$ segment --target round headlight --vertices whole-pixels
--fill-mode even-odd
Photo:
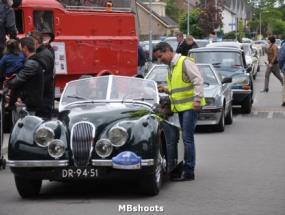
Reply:
[[[63,155],[65,151],[65,145],[63,141],[62,140],[54,139],[56,140],[52,140],[48,145],[48,152],[50,156],[54,158],[58,158],[62,156],[63,156]]]
[[[38,129],[37,130],[35,134],[35,141],[38,146],[43,147],[47,147],[49,142],[53,140],[54,138],[54,131],[50,128],[46,127],[42,127]]]
[[[112,144],[111,144],[110,140],[106,139],[100,139],[100,140],[96,142],[95,149],[96,153],[101,157],[104,158],[110,156],[113,150]]]
[[[115,127],[113,128],[109,131],[108,136],[111,142],[114,147],[119,147],[123,145],[127,142],[128,138],[128,134],[125,128],[121,127]]]

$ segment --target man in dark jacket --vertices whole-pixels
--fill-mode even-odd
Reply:
[[[27,57],[23,69],[18,72],[15,77],[7,82],[9,88],[17,90],[17,92],[21,92],[18,95],[22,102],[26,105],[27,111],[38,116],[38,112],[42,109],[43,103],[43,70],[41,65],[38,61],[37,57],[35,54],[35,44],[33,38],[25,37],[20,40],[21,45],[23,54]]]
[[[15,21],[15,15],[14,11],[11,7],[7,0],[0,0],[0,58],[2,57],[4,48],[5,46],[6,39],[6,35],[7,35],[11,38],[9,39],[15,39],[17,34],[17,31]]]
[[[32,32],[31,35],[35,42],[36,52],[36,57],[41,65],[43,69],[44,73],[44,86],[43,97],[44,103],[42,109],[38,114],[42,117],[46,119],[50,119],[52,115],[52,113],[54,102],[54,93],[55,95],[54,88],[54,64],[55,60],[54,57],[54,53],[46,47],[43,43],[43,38],[41,33],[37,32]]]
[[[198,45],[197,44],[194,40],[193,36],[191,35],[190,35],[186,37],[186,42],[189,46],[189,48],[188,53],[189,51],[189,50],[193,49],[198,48]]]
[[[184,38],[184,36],[182,32],[178,32],[176,35],[176,37],[178,44],[176,51],[176,53],[180,53],[181,55],[186,56],[188,55],[188,52],[190,48],[190,46],[189,46]]]

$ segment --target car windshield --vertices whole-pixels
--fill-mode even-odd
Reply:
[[[216,76],[215,76],[214,72],[210,66],[211,65],[197,65],[202,75],[204,80],[204,84],[207,85],[218,85],[219,83]]]
[[[96,77],[81,79],[74,81],[72,81],[67,84],[61,97],[60,105],[65,106],[71,103],[77,102],[88,101],[100,101],[104,100],[109,101],[138,101],[145,102],[151,104],[158,103],[158,95],[156,83],[154,81],[131,77],[115,76],[109,75],[111,76]]]
[[[242,67],[242,61],[241,54],[237,52],[223,52],[219,51],[219,52],[212,51],[210,52],[195,52],[191,53],[191,56],[195,58],[196,63],[200,63],[211,64],[215,67],[219,68],[230,67]]]
[[[167,82],[166,82],[168,70],[167,66],[160,66],[158,67],[154,67],[146,77],[147,79],[156,81],[159,85],[167,85]],[[199,65],[199,64],[197,65],[202,75],[204,80],[204,84],[209,85],[218,85],[219,83],[214,73],[214,72],[210,66],[211,65]]]

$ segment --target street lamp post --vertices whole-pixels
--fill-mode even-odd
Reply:
[[[150,7],[149,20],[149,58],[152,63],[152,49],[153,51],[152,42],[152,32],[153,34],[152,29],[152,0],[149,0]]]
[[[189,0],[187,0],[187,12],[188,10],[187,17],[187,37],[189,34],[190,29],[189,24],[189,17],[190,13]]]
[[[259,27],[260,37],[261,37],[261,11],[260,9],[259,20]],[[260,39],[261,39],[261,38],[260,38]]]

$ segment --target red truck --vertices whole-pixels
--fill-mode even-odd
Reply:
[[[136,31],[136,4],[134,0],[115,0],[113,1],[107,0],[22,0],[19,5],[15,8],[17,27],[20,34],[27,34],[28,32],[37,31],[45,33],[53,33],[55,37],[52,45],[55,51],[56,95],[60,93],[64,87],[66,82],[76,79],[83,75],[89,75],[96,76],[112,74],[127,76],[135,76],[137,73],[137,53],[138,39]]]

